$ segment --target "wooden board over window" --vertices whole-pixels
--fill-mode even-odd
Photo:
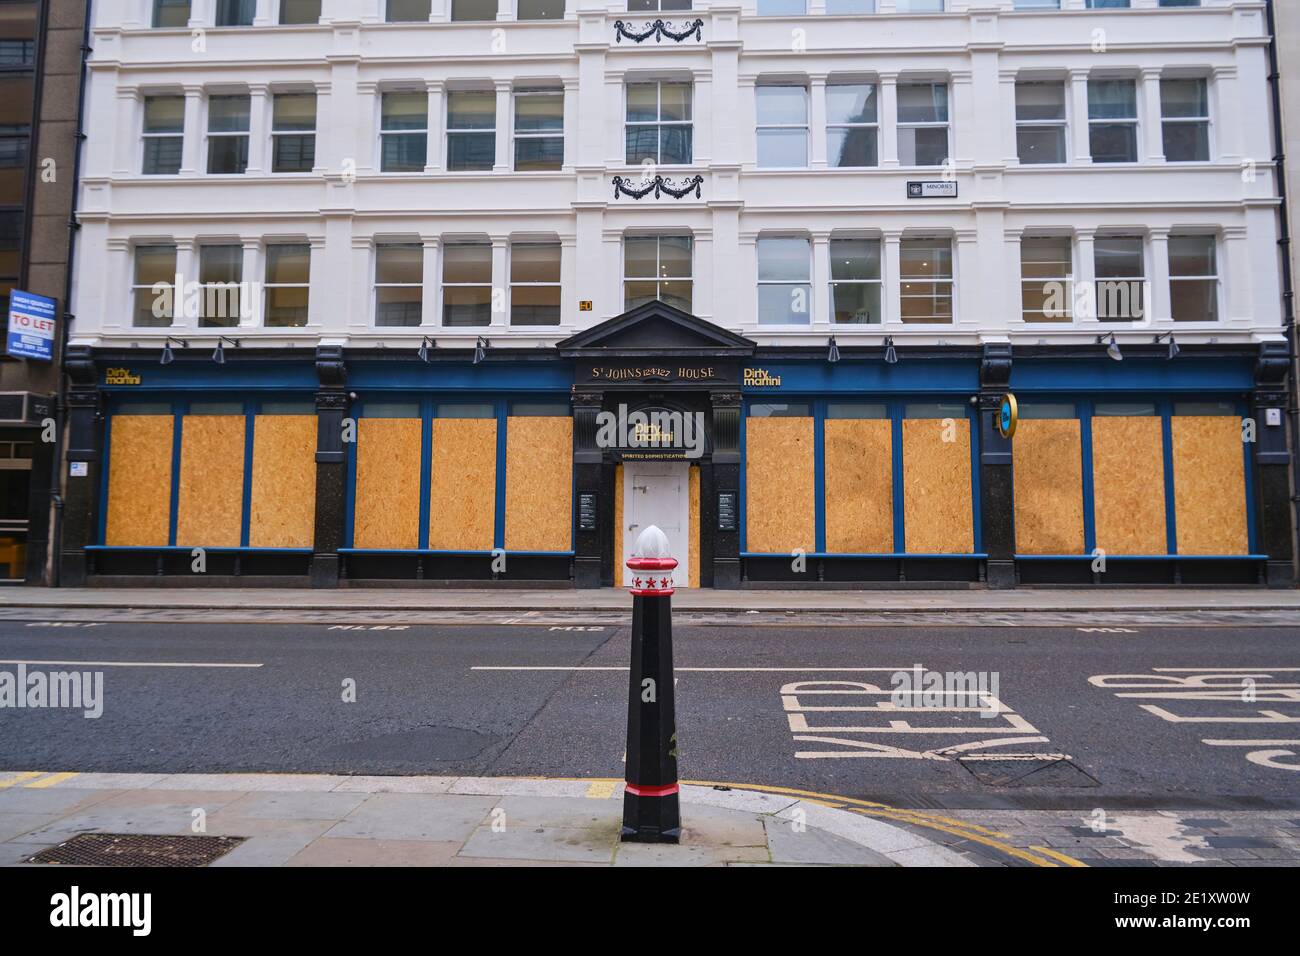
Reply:
[[[553,416],[512,416],[507,419],[506,499],[505,544],[508,551],[570,551],[573,543],[573,475],[572,418]]]
[[[241,543],[246,433],[245,415],[185,415],[182,421],[181,455],[176,542],[179,547],[239,547]]]
[[[971,470],[970,428],[968,419],[918,418],[903,420],[903,466],[905,551],[917,554],[966,554],[974,551]]]
[[[1157,555],[1167,553],[1162,426],[1160,417],[1152,416],[1097,416],[1092,419],[1094,488],[1094,510],[1097,547],[1109,555]]]
[[[888,419],[826,419],[825,424],[825,476],[826,548],[827,552],[884,554],[894,552],[893,502],[892,426]]]
[[[174,420],[172,415],[128,415],[114,415],[112,422],[105,543],[111,546],[167,546],[169,541]]]
[[[429,548],[436,550],[474,550],[489,551],[494,547],[497,449],[497,424],[495,419],[447,419],[433,419],[432,437],[429,527]]]
[[[1085,553],[1080,424],[1077,419],[1025,419],[1020,421],[1013,440],[1014,506],[1016,552],[1023,554],[1077,555]]]
[[[354,548],[415,550],[419,544],[420,482],[421,478],[421,421],[417,418],[363,418],[358,421],[353,544]]]
[[[1248,553],[1244,459],[1240,417],[1233,416],[1190,416],[1175,415],[1171,418],[1177,546],[1179,554],[1239,555]]]
[[[797,549],[815,552],[814,441],[814,419],[810,417],[748,417],[746,421],[746,548],[749,552],[788,554]]]
[[[317,417],[313,415],[260,415],[255,418],[254,431],[249,543],[251,547],[276,548],[313,548],[315,518]]]

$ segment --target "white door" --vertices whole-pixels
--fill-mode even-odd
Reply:
[[[631,586],[632,572],[626,566],[627,559],[633,554],[637,537],[647,526],[656,525],[668,538],[671,556],[677,559],[678,565],[673,575],[676,587],[687,587],[689,579],[689,488],[688,465],[684,462],[624,462],[623,586]]]

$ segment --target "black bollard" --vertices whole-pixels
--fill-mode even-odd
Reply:
[[[681,834],[675,718],[671,620],[672,573],[678,562],[667,555],[667,538],[653,525],[638,537],[635,556],[627,564],[635,573],[633,584],[633,619],[627,731],[626,782],[621,837],[622,842],[679,843]]]

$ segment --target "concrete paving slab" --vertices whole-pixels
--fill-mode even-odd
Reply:
[[[73,812],[118,795],[118,790],[89,791],[59,788],[35,789],[16,787],[0,791],[0,813],[66,813]]]
[[[773,863],[817,864],[867,866],[897,866],[901,864],[869,848],[843,839],[817,827],[806,827],[799,831],[795,829],[791,822],[769,819],[766,828],[767,843]]]
[[[467,839],[485,819],[497,802],[497,797],[445,794],[380,793],[371,795],[344,820],[329,830],[331,838],[346,837],[444,842]]]
[[[340,781],[337,776],[322,774],[237,774],[179,774],[167,775],[149,786],[153,789],[198,789],[255,791],[318,791],[332,789]]]
[[[245,816],[255,818],[340,821],[366,800],[368,795],[363,793],[281,791],[264,791],[246,794],[224,808],[224,812],[234,816]]]
[[[578,797],[547,797],[515,795],[500,798],[496,807],[503,811],[502,822],[508,829],[545,827],[550,828],[585,828],[608,824],[621,825],[622,802],[618,801],[589,799]]]
[[[321,837],[314,841],[288,861],[286,865],[294,867],[328,866],[369,867],[446,866],[461,848],[460,842],[403,841]]]
[[[587,828],[517,827],[495,832],[489,827],[478,827],[458,855],[462,857],[473,857],[503,860],[520,859],[543,860],[562,862],[580,862],[609,863],[619,823],[615,822]]]
[[[64,816],[57,813],[46,814],[32,813],[0,813],[0,842],[11,840],[33,830],[51,826]]]
[[[331,824],[327,821],[275,821],[275,826],[268,826],[266,833],[253,837],[210,865],[214,867],[268,866],[284,866],[320,836]],[[242,828],[244,833],[224,835],[246,835],[254,821],[245,819]]]
[[[406,777],[384,776],[357,776],[345,778],[334,788],[334,792],[379,793],[383,792],[404,793],[448,793],[459,778],[455,777],[434,777],[428,776]]]
[[[683,830],[682,845],[726,846],[766,846],[767,838],[762,815],[704,805],[691,807],[682,814]]]
[[[620,843],[613,862],[616,867],[655,866],[720,866],[735,863],[770,863],[770,855],[765,847],[708,846],[695,846],[654,844]]]

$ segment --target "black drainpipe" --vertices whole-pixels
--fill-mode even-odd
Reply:
[[[88,70],[88,58],[92,51],[90,46],[93,0],[86,0],[86,6],[81,49],[81,66],[76,120],[71,204],[68,222],[68,251],[63,300],[63,320],[60,324],[58,361],[62,363],[66,350],[71,323],[76,319],[69,308],[74,280],[75,255],[80,225],[77,221],[80,176],[82,164],[82,145],[86,138],[84,125]],[[65,467],[62,461],[62,442],[67,419],[66,378],[60,366],[55,407],[56,421],[54,459],[51,481],[51,497],[53,512],[49,537],[50,566],[47,576],[50,586],[60,586],[63,505],[62,484]]]
[[[1294,316],[1294,298],[1283,123],[1277,35],[1274,0],[1266,0],[1266,23],[1269,36],[1269,79],[1272,103],[1272,120],[1276,154],[1273,159],[1274,175],[1279,202],[1279,246],[1281,263],[1283,326],[1289,349],[1290,374],[1288,385],[1288,418],[1290,429],[1292,488],[1292,523],[1293,541],[1297,539],[1297,527],[1300,522],[1300,494],[1296,494],[1300,486],[1300,399],[1297,379],[1300,374],[1300,364],[1297,360],[1297,346]],[[1300,553],[1293,546],[1293,560],[1300,562]],[[1300,95],[1298,89],[1289,91],[1290,95]]]

